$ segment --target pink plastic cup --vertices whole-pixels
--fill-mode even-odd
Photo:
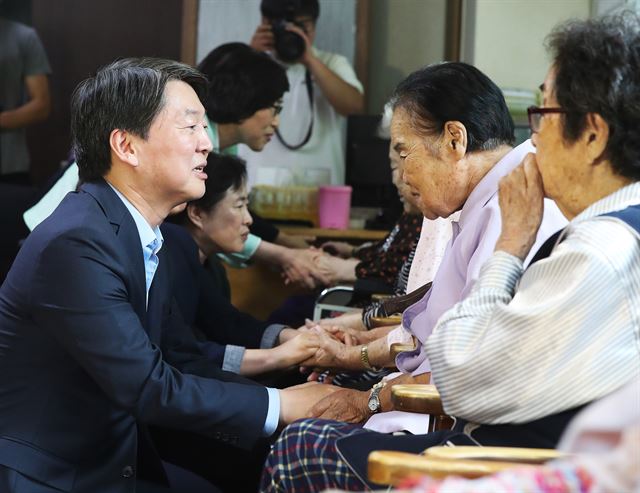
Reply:
[[[318,207],[319,225],[322,228],[339,229],[347,229],[349,225],[352,186],[320,186],[318,190]]]

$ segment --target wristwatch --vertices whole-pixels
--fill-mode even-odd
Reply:
[[[381,411],[381,404],[379,398],[379,394],[382,389],[386,384],[385,380],[375,384],[372,388],[369,398],[368,403],[368,407],[371,412],[375,414]]]

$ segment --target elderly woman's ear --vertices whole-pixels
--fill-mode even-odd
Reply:
[[[458,121],[449,121],[445,123],[444,128],[443,136],[445,140],[446,148],[449,152],[453,153],[457,160],[461,159],[466,154],[467,144],[467,131],[465,125]]]
[[[586,147],[589,159],[595,164],[601,161],[601,159],[605,157],[604,154],[609,138],[609,125],[599,113],[589,113],[586,117],[586,124],[583,136],[586,141]]]

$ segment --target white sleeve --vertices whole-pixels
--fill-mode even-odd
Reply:
[[[363,87],[356,74],[353,68],[347,59],[347,58],[341,55],[333,53],[324,53],[325,56],[320,57],[321,61],[332,71],[347,83],[357,89],[361,93],[365,92],[364,91]]]
[[[37,204],[26,211],[23,215],[24,222],[31,231],[54,211],[66,195],[70,192],[76,190],[79,179],[79,172],[77,164],[73,163],[65,172],[62,176]]]
[[[426,351],[432,366],[432,377],[442,396],[445,410],[452,415],[485,424],[526,422],[581,405],[609,392],[640,368],[633,313],[635,293],[633,287],[639,275],[637,245],[634,236],[610,225],[590,224],[591,238],[599,236],[599,242],[590,242],[586,235],[569,236],[555,248],[551,256],[534,264],[522,274],[522,261],[498,250],[484,266],[477,282],[468,297],[443,315],[426,344]],[[602,246],[609,242],[621,246],[614,260]]]

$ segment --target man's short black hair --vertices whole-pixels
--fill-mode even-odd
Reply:
[[[271,106],[280,99],[289,88],[289,84],[284,68],[267,54],[258,51],[243,43],[226,43],[211,51],[199,65],[199,69],[209,80],[209,92],[205,106],[208,117],[216,123],[240,123],[251,116],[257,111]]]
[[[283,19],[292,20],[296,17],[310,17],[316,23],[320,13],[320,8],[318,0],[262,0],[260,8],[262,16],[268,19]]]
[[[144,139],[148,137],[150,127],[156,116],[164,106],[164,93],[167,82],[175,80],[185,82],[193,88],[200,100],[204,102],[207,86],[205,77],[193,67],[170,60],[151,58],[130,58],[116,61],[100,69],[94,76],[83,81],[74,90],[71,103],[71,127],[74,152],[79,169],[80,181],[95,181],[107,174],[111,166],[110,134],[115,129],[125,130]]]
[[[467,152],[492,150],[502,145],[513,145],[515,140],[513,119],[509,113],[502,91],[482,72],[469,64],[458,62],[447,62],[428,66],[411,74],[398,85],[392,98],[393,109],[401,108],[407,111],[412,118],[414,129],[426,135],[441,135],[446,121],[460,121],[466,127],[468,140]]]
[[[606,157],[618,174],[636,180],[640,180],[640,18],[634,12],[626,12],[618,15],[583,21],[570,21],[556,28],[549,37],[547,43],[552,54],[555,71],[554,93],[560,107],[568,111],[563,116],[563,137],[568,142],[575,142],[585,130],[587,113],[597,113],[609,124],[609,136],[605,152]]]

